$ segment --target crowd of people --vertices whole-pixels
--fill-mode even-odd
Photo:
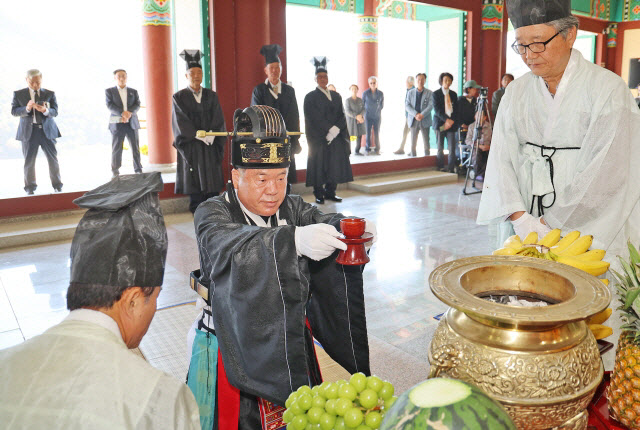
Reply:
[[[266,80],[254,88],[250,107],[234,112],[231,148],[232,181],[224,188],[220,165],[226,136],[205,133],[227,131],[216,92],[203,88],[199,50],[183,50],[188,87],[173,95],[173,127],[178,160],[176,192],[190,194],[201,270],[192,273],[193,285],[206,303],[188,334],[190,362],[186,384],[166,376],[126,350],[137,346],[150,325],[163,280],[168,237],[157,197],[163,186],[159,172],[116,176],[119,157],[113,155],[114,179],[75,201],[88,210],[78,225],[71,247],[70,283],[67,295],[68,318],[42,334],[14,347],[0,351],[0,415],[8,428],[129,428],[284,429],[281,417],[287,397],[300,386],[317,386],[322,380],[313,339],[348,372],[370,374],[370,367],[362,267],[335,264],[336,251],[347,249],[338,232],[342,213],[322,213],[317,207],[286,191],[296,148],[299,116],[293,88],[280,81],[279,46],[263,46]],[[434,129],[438,143],[437,168],[453,170],[456,164],[455,147],[460,136],[479,149],[477,162],[488,168],[476,222],[499,225],[498,244],[514,232],[522,237],[532,230],[543,236],[553,228],[590,232],[594,245],[612,255],[625,253],[627,239],[638,243],[640,211],[640,144],[640,111],[621,77],[585,60],[574,46],[579,21],[571,15],[570,1],[506,0],[506,7],[517,36],[512,48],[532,70],[511,84],[512,76],[505,75],[490,107],[498,114],[493,129],[487,111],[474,108],[479,86],[474,80],[466,81],[461,98],[450,88],[454,77],[446,72],[439,75],[440,88],[433,92],[425,88],[426,74],[407,79],[405,139],[411,131],[411,157],[416,155],[418,133],[422,133],[425,154],[429,154],[429,128]],[[373,75],[361,100],[355,85],[344,105],[339,93],[329,88],[326,57],[313,57],[317,87],[303,98],[308,149],[307,185],[313,187],[316,203],[341,200],[335,193],[337,184],[351,180],[349,126],[356,136],[369,135],[364,152],[380,152],[377,135],[384,98]],[[31,70],[26,77],[29,87],[14,94],[14,115],[22,117],[19,131],[26,157],[41,145],[50,160],[52,185],[62,188],[55,153],[57,106],[54,93],[40,88],[41,73]],[[114,124],[114,142],[136,134],[117,124],[132,124],[136,95],[119,85],[107,93]],[[377,234],[375,223],[360,220],[374,243]],[[116,81],[126,83],[126,71],[116,70]],[[449,145],[449,159],[445,168],[444,141]]]
[[[466,144],[472,146],[480,142],[473,152],[472,164],[476,175],[476,180],[483,181],[484,170],[491,141],[491,122],[495,117],[501,100],[506,88],[515,77],[508,73],[502,76],[501,87],[494,92],[491,102],[491,117],[486,113],[484,121],[478,121],[481,133],[470,133],[471,138],[467,139],[468,131],[476,122],[477,99],[481,88],[474,80],[466,81],[463,87],[464,95],[460,98],[450,87],[453,82],[453,75],[445,71],[439,77],[440,88],[433,92],[425,87],[427,77],[425,73],[419,73],[414,77],[409,75],[406,80],[405,109],[405,120],[402,139],[399,148],[392,153],[399,155],[405,154],[405,146],[408,135],[411,140],[411,148],[406,155],[416,158],[418,135],[422,134],[422,139],[425,157],[430,155],[430,131],[432,127],[436,137],[437,147],[436,157],[438,170],[458,173],[459,159],[459,145]],[[345,100],[344,109],[351,141],[355,141],[355,155],[380,155],[380,133],[381,111],[384,105],[384,94],[379,90],[377,77],[371,76],[368,81],[370,88],[364,91],[361,99],[358,95],[359,87],[354,83],[349,89],[351,96]],[[444,158],[445,139],[447,143],[449,155],[446,165]],[[367,136],[364,154],[361,150],[363,136]],[[473,135],[478,135],[477,139],[473,139]]]

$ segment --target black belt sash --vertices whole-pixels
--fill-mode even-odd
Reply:
[[[556,151],[561,150],[577,150],[581,147],[553,147],[535,144],[530,142],[526,142],[525,144],[540,148],[541,156],[546,159],[549,164],[550,179],[553,188],[552,192],[540,196],[536,195],[532,195],[531,207],[529,213],[533,215],[533,210],[537,198],[537,204],[538,216],[544,215],[544,209],[550,208],[555,202],[556,198],[556,194],[554,182],[554,170],[552,158]],[[542,203],[543,197],[548,194],[553,194],[553,200],[547,207]],[[545,155],[544,150],[550,150],[552,151],[550,155]]]

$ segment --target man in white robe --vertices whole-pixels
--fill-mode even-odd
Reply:
[[[576,38],[578,21],[570,15],[570,0],[507,0],[508,13],[516,30],[516,41],[513,46],[532,71],[510,83],[501,102],[496,121],[477,222],[498,225],[497,247],[513,232],[522,236],[533,230],[542,236],[553,228],[561,228],[565,234],[575,229],[594,236],[593,248],[607,250],[607,260],[614,262],[616,255],[627,256],[626,239],[638,244],[640,238],[640,113],[624,81],[612,72],[586,61],[572,46]],[[605,359],[605,367],[611,367],[612,360]]]
[[[156,310],[156,301],[161,288],[167,249],[167,235],[156,192],[163,189],[160,173],[154,173],[122,176],[74,201],[81,206],[90,208],[79,224],[72,244],[70,285],[67,295],[67,306],[71,312],[65,320],[40,335],[12,348],[0,351],[0,427],[10,429],[200,429],[198,408],[193,395],[184,383],[154,368],[129,349],[137,347],[147,330]]]

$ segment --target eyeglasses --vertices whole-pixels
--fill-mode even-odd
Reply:
[[[518,44],[515,42],[511,45],[512,49],[519,55],[525,55],[527,47],[532,53],[540,53],[546,51],[546,45],[552,41],[556,36],[560,34],[560,32],[558,32],[545,42],[536,42],[525,45],[523,44]]]

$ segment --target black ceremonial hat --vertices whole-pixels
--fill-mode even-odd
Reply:
[[[80,221],[74,235],[71,247],[71,260],[70,281],[85,284],[96,284],[114,286],[123,286],[156,287],[162,285],[168,244],[167,233],[159,203],[158,192],[163,190],[163,182],[159,172],[130,175],[122,175],[74,200],[78,206],[89,209]]]
[[[265,57],[265,65],[273,63],[280,63],[279,54],[282,50],[281,46],[277,44],[273,44],[269,45],[264,45],[260,50],[260,54]]]
[[[314,56],[311,61],[312,64],[314,64],[315,70],[315,74],[322,73],[327,73],[327,69],[326,65],[328,61],[326,57],[322,56]]]
[[[193,49],[185,49],[178,55],[185,60],[186,64],[186,71],[194,67],[202,68],[201,61],[203,54],[199,49],[191,50]]]
[[[231,163],[236,168],[254,168],[258,169],[273,168],[287,168],[290,164],[291,145],[283,118],[279,111],[269,106],[255,105],[242,110],[236,109],[233,120],[234,126],[234,135],[232,141]],[[251,135],[238,135],[235,133],[246,133],[248,131]]]
[[[509,18],[515,28],[532,25],[548,23],[555,20],[571,16],[571,0],[506,0],[506,4]]]

